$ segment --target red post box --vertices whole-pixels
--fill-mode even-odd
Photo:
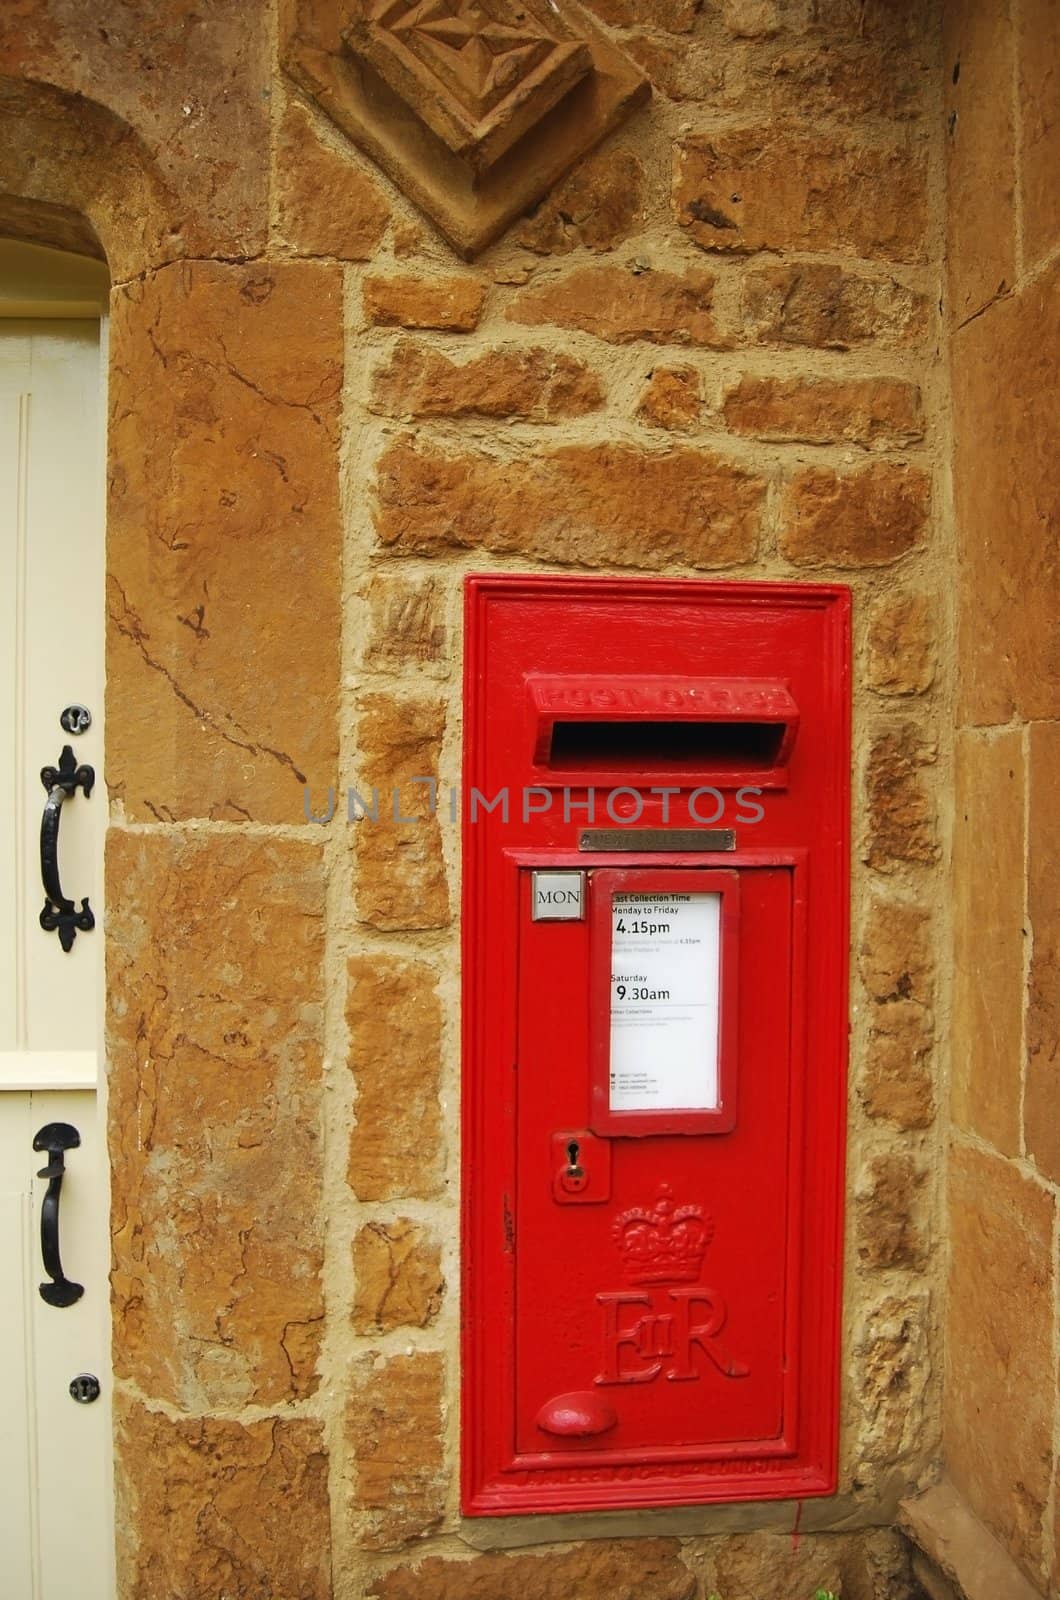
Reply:
[[[464,1184],[463,1507],[468,1514],[561,1511],[820,1495],[835,1490],[847,1008],[849,781],[849,591],[836,586],[498,575],[467,580],[464,809]]]

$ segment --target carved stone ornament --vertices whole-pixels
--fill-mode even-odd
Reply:
[[[461,254],[471,257],[497,238],[510,222],[533,206],[570,167],[651,93],[646,79],[575,0],[289,0],[285,66],[298,83],[359,146],[368,152],[434,222]]]

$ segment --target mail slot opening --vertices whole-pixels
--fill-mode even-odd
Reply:
[[[786,722],[721,722],[678,720],[655,721],[647,720],[566,721],[557,719],[552,725],[546,764],[555,769],[574,770],[591,766],[622,770],[659,767],[697,771],[750,771],[777,766],[787,731]]]

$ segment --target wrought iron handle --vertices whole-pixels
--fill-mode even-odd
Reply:
[[[59,1216],[60,1198],[65,1169],[65,1150],[79,1147],[81,1142],[78,1130],[66,1123],[50,1123],[41,1128],[33,1139],[34,1151],[48,1151],[49,1163],[37,1173],[38,1177],[48,1179],[48,1187],[42,1202],[40,1225],[41,1250],[44,1269],[51,1281],[39,1285],[40,1296],[50,1305],[61,1308],[71,1306],[83,1296],[84,1286],[66,1278],[61,1263],[59,1239]]]
[[[41,781],[48,793],[41,821],[40,842],[41,875],[46,898],[40,917],[40,925],[47,932],[57,931],[64,953],[71,950],[77,931],[90,931],[96,923],[87,898],[83,898],[79,909],[62,892],[58,863],[59,830],[62,804],[81,787],[87,800],[96,779],[91,765],[77,765],[71,746],[67,745],[62,748],[58,768],[47,766],[41,769]]]

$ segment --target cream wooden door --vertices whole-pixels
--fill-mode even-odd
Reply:
[[[0,1356],[0,1594],[7,1600],[111,1600],[114,1594],[111,1490],[108,1283],[108,1171],[102,1114],[102,855],[106,805],[103,771],[103,412],[99,320],[13,320],[0,317],[0,815]],[[79,788],[51,808],[59,828],[52,891],[94,912],[95,927],[66,929],[67,951],[54,927],[42,928],[42,817],[49,794],[40,780],[42,767],[57,767],[67,745],[77,767],[92,766],[96,780],[88,797]],[[57,1211],[61,1271],[84,1292],[69,1305],[48,1303],[39,1291],[57,1276],[42,1257],[42,1210],[51,1182],[37,1173],[57,1158],[34,1146],[35,1137],[55,1123],[76,1131],[79,1143],[67,1149]],[[83,732],[66,731],[59,719],[69,707],[86,707],[92,722]],[[66,717],[73,730],[83,717]]]

